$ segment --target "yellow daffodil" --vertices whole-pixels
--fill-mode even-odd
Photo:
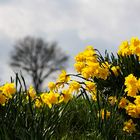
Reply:
[[[68,76],[65,70],[62,70],[61,74],[60,74],[58,79],[56,80],[61,83],[66,83],[70,80],[70,76]]]
[[[79,82],[73,80],[69,85],[69,91],[71,92],[75,91],[78,92],[80,87],[82,86],[79,84]]]
[[[104,120],[104,116],[105,118],[106,117],[107,120],[109,118],[111,113],[107,110],[103,109],[100,110],[101,119]],[[105,116],[105,112],[106,112],[106,116]],[[99,118],[99,114],[98,112],[98,116]]]
[[[128,102],[128,100],[126,98],[122,97],[119,103],[118,107],[121,108],[125,108]]]
[[[34,86],[30,86],[28,92],[28,93],[31,98],[31,99],[35,99],[36,95],[36,92],[34,88],[32,87]]]
[[[120,67],[118,66],[115,66],[111,67],[112,72],[113,72],[116,77],[119,75]]]
[[[125,131],[129,133],[132,133],[136,131],[135,125],[136,126],[133,122],[131,118],[129,121],[124,122],[123,132],[124,131]]]
[[[1,92],[8,98],[11,98],[14,93],[15,95],[16,90],[15,85],[14,83],[7,83],[5,84],[1,87],[0,88]]]
[[[49,93],[42,93],[41,96],[42,101],[47,105],[48,105],[49,108],[52,108],[52,104],[57,104],[58,103],[58,99],[59,95],[58,93],[51,92]]]
[[[49,87],[50,91],[53,91],[57,89],[56,84],[53,82],[49,82],[48,85],[48,89]]]
[[[60,95],[59,103],[63,102],[67,103],[68,101],[72,99],[72,95],[70,91],[68,90],[63,90],[62,93],[61,97]]]
[[[96,90],[97,87],[95,83],[90,81],[85,81],[86,89],[87,91],[91,92],[96,93],[97,89]]]
[[[117,102],[117,100],[116,96],[111,96],[108,98],[109,102],[112,106],[116,104],[115,103]]]

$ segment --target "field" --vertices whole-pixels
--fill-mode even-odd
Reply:
[[[46,140],[50,139],[53,140],[57,139],[64,140],[86,140],[90,139],[95,140],[137,140],[140,136],[140,40],[137,38],[131,38],[131,40],[122,42],[120,46],[117,54],[108,54],[106,50],[105,55],[101,55],[100,52],[91,46],[87,46],[83,52],[81,52],[75,56],[75,62],[74,66],[77,74],[70,74],[63,70],[55,82],[49,82],[47,91],[43,92],[37,92],[33,86],[27,87],[26,84],[26,80],[23,75],[16,74],[15,78],[11,79],[11,82],[3,84],[0,88],[0,140]]]

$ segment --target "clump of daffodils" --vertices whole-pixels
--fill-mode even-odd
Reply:
[[[128,75],[125,79],[125,87],[126,85],[125,91],[128,97],[129,96],[134,98],[134,100],[133,102],[131,101],[128,102],[127,107],[125,104],[125,107],[127,114],[134,118],[140,118],[140,97],[139,93],[140,89],[140,79],[138,79],[132,74]]]
[[[133,55],[131,54],[137,55],[140,59],[140,39],[139,41],[138,37],[133,37],[132,39],[131,37],[130,43],[127,41],[122,42],[122,44],[121,44],[119,49],[118,52],[119,55],[124,56]]]
[[[140,117],[140,93],[139,95],[140,91],[140,79],[139,79],[132,74],[129,74],[126,78],[125,76],[125,81],[124,83],[125,87],[124,91],[125,93],[123,98],[122,96],[119,102],[118,107],[122,109],[125,109],[127,115],[132,118],[132,119],[129,119],[131,120],[125,122],[124,125],[123,131],[125,131],[129,133],[135,132],[136,131],[136,127],[134,126],[137,126],[133,123],[133,119],[135,119],[139,119]]]
[[[97,56],[96,52],[92,46],[88,46],[84,51],[79,53],[75,58],[76,64],[75,62],[74,66],[77,72],[81,74],[83,77],[87,79],[96,77],[99,78],[106,80],[109,74],[109,69],[110,65],[106,62],[102,63],[98,62],[97,57]]]
[[[140,79],[136,80],[138,79],[132,74],[128,75],[125,79],[125,83],[124,83],[126,87],[125,91],[127,94],[127,96],[129,96],[133,97],[137,95],[140,89]]]

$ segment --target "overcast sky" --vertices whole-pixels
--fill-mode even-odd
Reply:
[[[73,58],[76,54],[84,49],[88,45],[92,45],[103,53],[106,48],[110,52],[116,52],[119,45],[121,41],[125,40],[129,40],[133,36],[140,36],[140,0],[76,0],[0,0],[0,64],[0,70],[1,74],[0,78],[5,81],[10,79],[10,77],[13,73],[8,65],[9,59],[9,54],[16,40],[24,37],[30,35],[38,37],[42,37],[48,41],[57,41],[59,45],[65,52],[71,56],[70,63],[69,65],[71,70],[73,62]]]

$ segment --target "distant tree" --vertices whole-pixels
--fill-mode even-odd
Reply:
[[[64,68],[65,68],[67,60],[68,60],[68,56],[66,55],[62,51],[55,42],[49,43],[44,41],[43,39],[39,38],[29,37],[29,36],[17,41],[14,47],[13,53],[12,51],[11,53],[11,57],[10,64],[13,68],[16,67],[21,69],[22,70],[26,71],[28,75],[32,78],[32,81],[34,86],[37,91],[41,90],[44,80],[53,73]]]

